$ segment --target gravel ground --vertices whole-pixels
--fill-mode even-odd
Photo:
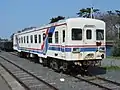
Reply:
[[[40,76],[39,77],[52,84],[56,86],[61,90],[69,90],[67,89],[72,90],[100,90],[100,89],[87,83],[80,81],[68,75],[63,74],[61,73],[57,73],[53,71],[53,70],[46,67],[41,66],[43,65],[32,63],[34,62],[30,62],[30,61],[23,58],[19,58],[16,56],[14,56],[14,59],[11,54],[9,54],[6,52],[0,52],[0,55],[6,56],[6,57],[11,59],[13,60],[23,67],[25,67],[25,69],[29,70],[35,74]],[[120,77],[119,79],[120,73],[120,71],[119,70],[109,71],[106,70],[102,68],[94,67],[90,67],[89,70],[93,73],[97,75],[100,75],[104,77],[115,81],[120,82]],[[120,60],[114,59],[107,59],[109,58],[105,59],[102,61],[102,65],[103,67],[106,66],[120,66]],[[60,81],[60,79],[64,79],[62,78],[66,79],[64,81]],[[23,62],[24,60],[24,64]]]
[[[95,75],[99,75],[106,78],[120,83],[120,69],[112,68],[111,70],[107,70],[106,68],[92,67],[89,67],[89,71],[93,74]],[[116,66],[120,67],[120,60],[117,59],[107,58],[103,60],[101,64],[102,66],[103,67],[107,67]]]
[[[10,88],[3,78],[0,76],[0,90],[12,90]]]
[[[89,84],[85,82],[79,80],[75,78],[65,74],[59,73],[57,73],[51,69],[47,68],[48,67],[44,67],[41,65],[36,63],[36,64],[32,62],[31,62],[28,60],[23,58],[19,58],[16,56],[9,54],[6,52],[0,52],[0,55],[4,56],[10,59],[11,60],[12,60],[27,70],[28,70],[32,73],[38,76],[47,82],[48,82],[57,87],[58,88],[60,89],[58,90],[101,90],[101,89],[95,86]],[[63,79],[64,77],[64,81],[59,80],[62,79]]]
[[[109,79],[116,81],[120,83],[120,70],[115,69],[113,70],[108,70],[107,69],[106,74],[101,75],[101,76],[106,77]],[[120,67],[120,60],[116,59],[107,58],[102,61],[102,64],[103,68],[105,66],[116,66]]]
[[[116,59],[108,58],[105,59],[104,58],[101,64],[103,65],[101,66],[120,66],[120,60]]]

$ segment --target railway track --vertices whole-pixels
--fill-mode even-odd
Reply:
[[[79,76],[72,76],[80,80],[81,81],[82,81],[86,82],[90,84],[98,87],[106,90],[120,90],[120,83],[110,80],[106,79],[105,78],[92,75],[90,76],[92,77],[88,76],[83,77]],[[12,53],[10,54],[16,55],[18,54]]]
[[[92,77],[87,76],[83,77],[79,76],[73,76],[78,79],[86,82],[92,84],[90,85],[94,85],[105,90],[120,90],[120,83],[110,80],[106,79],[102,77],[96,76],[90,76]]]
[[[58,90],[56,87],[47,82],[42,79],[41,79],[37,76],[36,76],[30,72],[24,69],[18,65],[11,61],[1,56],[0,57],[1,58],[2,58],[0,62],[0,65],[4,68],[15,78],[16,78],[16,80],[20,82],[25,88],[27,90],[37,90],[35,89],[40,90]]]

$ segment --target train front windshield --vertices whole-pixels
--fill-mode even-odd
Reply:
[[[82,40],[82,33],[83,35],[82,29],[78,28],[73,28],[72,31],[72,40]],[[104,30],[102,29],[96,29],[96,40],[104,40]],[[88,39],[90,38],[87,38],[91,36],[92,38],[92,32],[90,34],[88,31],[92,31],[90,30],[87,30],[87,36],[85,37]]]
[[[82,40],[82,29],[74,28],[72,30],[72,40]]]
[[[96,40],[104,40],[104,30],[100,29],[96,29]]]

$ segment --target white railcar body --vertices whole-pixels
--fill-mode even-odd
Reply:
[[[60,60],[71,61],[96,60],[100,60],[104,58],[105,56],[105,22],[101,21],[101,20],[86,18],[70,18],[63,21],[54,23],[38,28],[34,28],[34,29],[21,32],[14,35],[13,45],[13,49],[18,51],[19,52],[25,52],[38,55],[38,57],[48,58],[49,57],[55,58]]]

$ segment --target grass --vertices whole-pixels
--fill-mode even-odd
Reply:
[[[111,59],[115,59],[120,60],[120,56],[114,57],[116,56],[108,56],[105,58]]]
[[[108,71],[120,70],[120,66],[103,66],[103,68],[104,68]]]

